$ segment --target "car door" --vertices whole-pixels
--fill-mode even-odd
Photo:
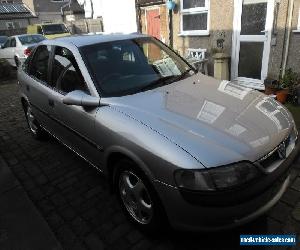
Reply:
[[[14,48],[10,45],[15,45],[13,44],[12,43],[13,38],[8,38],[8,39],[0,51],[0,57],[6,60],[12,65],[13,65],[12,56],[11,56],[13,49]],[[15,39],[14,40],[15,42]]]
[[[65,47],[55,46],[53,53],[52,68],[51,78],[56,90],[52,100],[50,100],[53,104],[54,113],[61,126],[59,130],[56,131],[57,136],[63,140],[68,146],[95,165],[98,165],[99,153],[99,149],[93,139],[95,138],[95,119],[97,108],[88,108],[80,106],[70,105],[63,104],[63,100],[66,95],[72,91],[80,90],[90,94],[89,90],[81,73],[75,58],[71,51]]]
[[[51,50],[51,47],[46,45],[40,45],[35,51],[31,58],[29,62],[26,70],[26,74],[21,75],[22,79],[19,79],[22,85],[23,90],[28,98],[34,114],[37,119],[42,126],[47,130],[53,134],[59,127],[57,122],[55,121],[53,107],[52,103],[50,101],[55,92],[49,80],[49,66]]]

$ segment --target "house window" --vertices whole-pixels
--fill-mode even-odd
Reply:
[[[20,27],[20,26],[19,22],[6,22],[6,26],[8,30],[17,29],[21,28]]]
[[[6,26],[8,30],[16,29],[15,28],[14,23],[12,22],[6,22]]]
[[[209,15],[210,17],[209,8],[209,0],[181,0],[181,35],[208,35],[209,33]]]

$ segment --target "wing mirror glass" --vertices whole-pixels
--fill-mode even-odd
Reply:
[[[73,105],[87,107],[96,107],[100,106],[100,98],[91,96],[80,90],[76,90],[69,93],[63,98],[63,103],[67,105]]]

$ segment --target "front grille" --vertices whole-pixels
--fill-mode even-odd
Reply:
[[[281,143],[273,150],[270,153],[263,157],[259,160],[258,161],[261,166],[266,169],[273,165],[274,164],[282,160],[282,158],[280,158],[279,149],[281,144],[284,143],[286,149],[287,149],[291,142],[291,135],[290,135]]]
[[[277,150],[275,151],[270,155],[268,155],[268,157],[264,159],[259,161],[260,165],[264,168],[268,168],[269,167],[276,162],[280,160]]]

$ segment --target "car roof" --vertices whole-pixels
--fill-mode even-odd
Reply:
[[[23,37],[30,36],[34,36],[38,35],[39,36],[43,36],[40,34],[24,34],[20,35],[11,36],[8,38],[14,38]]]
[[[80,47],[93,44],[109,42],[116,41],[132,39],[147,37],[149,37],[150,36],[135,33],[133,34],[121,34],[117,33],[115,34],[106,34],[86,35],[81,35],[69,36],[58,38],[57,38],[50,40],[46,40],[42,43],[45,44],[54,45],[59,43],[60,44],[64,43],[69,44],[75,45],[76,47]]]

